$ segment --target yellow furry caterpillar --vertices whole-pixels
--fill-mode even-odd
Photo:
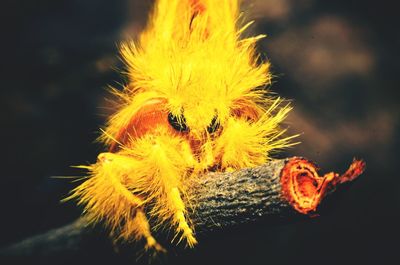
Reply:
[[[251,23],[240,25],[239,0],[157,0],[145,31],[141,35],[137,42],[127,41],[120,46],[121,55],[126,63],[129,82],[122,91],[113,91],[123,102],[120,109],[111,117],[100,139],[107,147],[109,151],[100,154],[95,164],[84,166],[89,172],[88,178],[71,192],[67,200],[74,199],[84,207],[84,214],[89,224],[101,222],[106,225],[115,240],[145,240],[146,248],[164,251],[152,235],[152,231],[164,224],[174,230],[179,243],[182,239],[188,246],[193,247],[197,242],[194,231],[195,224],[190,223],[188,212],[196,207],[191,199],[188,179],[199,177],[209,171],[225,171],[257,166],[268,160],[272,151],[290,146],[290,137],[281,137],[285,131],[279,126],[290,110],[290,106],[283,104],[281,98],[273,97],[265,88],[271,81],[268,62],[261,62],[255,50],[255,44],[263,35],[243,38],[242,34]],[[149,217],[156,221],[157,226],[151,228],[148,221]]]

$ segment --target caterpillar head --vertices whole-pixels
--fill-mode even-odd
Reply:
[[[190,142],[194,153],[199,153],[207,145],[211,146],[213,157],[224,167],[239,167],[256,165],[265,161],[270,151],[289,145],[289,138],[278,139],[283,132],[279,127],[279,123],[284,119],[290,109],[288,106],[280,107],[281,99],[272,98],[265,89],[271,79],[268,62],[261,62],[255,51],[255,43],[264,36],[241,38],[242,33],[251,23],[238,27],[240,18],[237,0],[224,0],[220,1],[206,0],[158,0],[148,26],[137,42],[130,41],[121,45],[121,54],[127,65],[130,84],[120,95],[126,100],[126,106],[112,118],[106,131],[105,142],[113,145],[110,135],[125,144],[127,134],[137,137],[157,127],[165,127],[171,135],[182,137]],[[143,110],[144,105],[149,106],[149,102],[157,102],[151,111],[148,106]]]

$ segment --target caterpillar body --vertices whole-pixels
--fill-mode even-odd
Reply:
[[[147,27],[136,42],[128,41],[121,44],[120,50],[127,67],[129,82],[122,91],[113,91],[123,102],[120,108],[109,120],[100,138],[109,150],[100,154],[96,163],[85,167],[89,173],[88,178],[73,190],[67,199],[74,199],[84,207],[84,215],[89,223],[104,223],[115,240],[144,240],[146,249],[164,250],[151,233],[160,225],[165,225],[174,230],[178,242],[182,241],[192,248],[197,242],[189,214],[195,207],[191,198],[189,181],[209,171],[225,171],[257,166],[269,159],[273,151],[290,146],[292,137],[283,137],[285,130],[279,127],[291,108],[264,88],[272,81],[268,62],[261,62],[255,50],[255,44],[263,35],[243,38],[242,34],[251,23],[240,25],[239,0],[157,0]],[[149,216],[159,225],[151,227],[148,221]]]

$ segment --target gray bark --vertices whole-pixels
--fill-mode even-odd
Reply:
[[[294,220],[293,215],[297,213],[281,195],[280,174],[288,159],[270,161],[259,167],[228,173],[210,173],[193,180],[191,191],[196,207],[191,213],[191,219],[195,225],[196,234],[206,234],[217,229],[228,228],[241,224],[264,220],[285,219]],[[79,219],[70,224],[24,240],[1,250],[0,256],[7,257],[24,257],[53,256],[77,251],[87,244],[91,245],[91,240],[97,240],[94,229],[86,226],[83,219]]]

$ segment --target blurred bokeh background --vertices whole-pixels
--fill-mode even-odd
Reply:
[[[367,161],[367,170],[361,178],[321,206],[321,216],[306,222],[270,226],[259,224],[249,227],[240,227],[203,240],[198,248],[170,254],[163,264],[290,264],[294,263],[325,264],[392,264],[391,258],[397,256],[400,212],[398,155],[399,141],[399,48],[400,42],[395,1],[349,0],[326,1],[318,0],[248,0],[242,5],[248,17],[257,21],[251,30],[255,33],[265,33],[269,36],[260,42],[259,49],[272,63],[275,77],[272,90],[293,101],[294,109],[287,122],[292,133],[301,133],[301,143],[280,156],[302,155],[318,163],[322,169],[343,172],[355,156]],[[68,180],[50,178],[82,174],[69,166],[95,161],[103,146],[93,142],[106,118],[113,110],[108,99],[107,86],[119,87],[127,81],[118,73],[124,67],[118,58],[117,44],[128,37],[135,38],[144,26],[152,1],[136,0],[13,0],[0,2],[2,26],[1,36],[0,137],[2,144],[0,163],[0,202],[1,208],[0,247],[73,221],[80,213],[73,203],[60,204],[59,200],[75,185]],[[111,252],[99,251],[94,247],[83,250],[85,260],[96,262],[114,261],[118,264],[133,264],[135,258],[115,255]],[[82,257],[78,255],[65,259],[78,264]]]

